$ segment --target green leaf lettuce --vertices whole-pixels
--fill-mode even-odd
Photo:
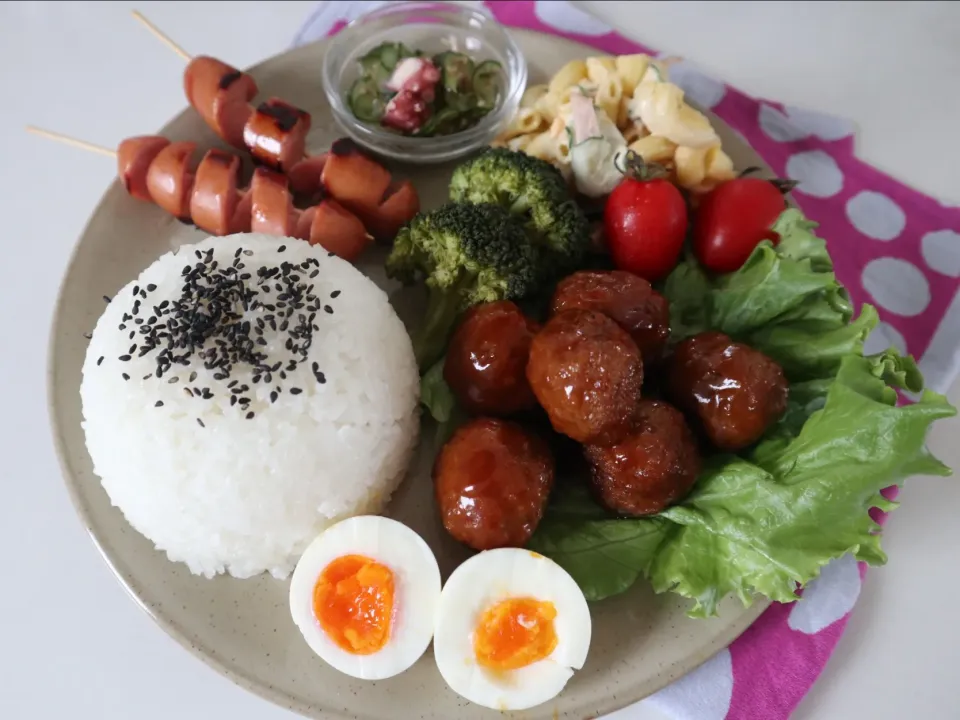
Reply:
[[[665,283],[675,337],[685,337],[707,329],[717,329],[768,354],[781,364],[791,384],[788,411],[759,444],[743,454],[708,457],[695,489],[680,503],[646,519],[616,519],[606,516],[577,488],[559,493],[529,546],[554,559],[571,573],[591,601],[625,591],[642,575],[657,592],[672,591],[692,600],[691,616],[711,616],[724,596],[734,595],[747,605],[757,593],[784,603],[796,599],[796,588],[817,576],[824,564],[847,553],[872,564],[885,563],[877,524],[870,518],[869,508],[894,509],[879,491],[914,475],[949,475],[949,469],[929,454],[924,443],[931,422],[956,414],[944,397],[927,390],[916,403],[897,407],[897,388],[920,393],[923,380],[913,360],[890,350],[868,358],[862,355],[864,339],[877,322],[876,310],[866,305],[854,320],[852,304],[835,277],[825,243],[812,232],[816,225],[791,208],[783,213],[774,228],[782,235],[778,246],[763,242],[739,271],[712,279],[690,258],[679,265]]]

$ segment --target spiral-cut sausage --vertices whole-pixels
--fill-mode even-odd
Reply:
[[[311,118],[309,114],[276,98],[272,98],[256,107],[245,124],[243,134],[245,144],[255,159],[273,169],[283,171],[288,170],[303,159],[305,154],[306,138],[311,126]]]
[[[190,201],[190,215],[194,224],[214,235],[222,235],[250,231],[250,220],[251,216],[250,203],[252,197],[240,192],[237,186],[241,163],[238,156],[214,149],[207,152],[197,169]]]
[[[306,141],[312,120],[308,113],[277,98],[272,98],[254,107],[249,104],[259,90],[251,76],[211,57],[199,56],[189,63],[184,74],[184,89],[188,100],[210,127],[229,144],[240,149],[246,149],[261,163],[274,170],[287,170],[304,158]]]
[[[139,136],[126,139],[117,148],[118,174],[126,189],[133,197],[146,201],[153,201],[146,180],[149,167],[160,152],[171,143],[166,138],[154,136]]]
[[[325,198],[315,206],[302,211],[295,208],[287,179],[284,175],[264,168],[256,168],[249,191],[237,187],[241,160],[235,155],[216,149],[208,151],[199,163],[195,162],[196,142],[170,142],[162,138],[146,136],[124,141],[118,150],[118,170],[125,185],[134,197],[151,201],[179,219],[190,220],[200,228],[216,236],[250,231],[285,237],[296,237],[320,246],[349,261],[355,260],[372,240],[359,218],[332,198]]]
[[[252,77],[212,57],[198,56],[191,60],[184,72],[184,89],[188,100],[212,129],[229,144],[240,149],[245,149],[244,129],[254,110],[249,104],[259,91]]]
[[[148,166],[146,177],[146,183],[151,199],[161,208],[175,217],[182,219],[190,219],[189,209],[191,193],[194,182],[194,166],[192,160],[197,144],[193,142],[173,142],[162,149]]]

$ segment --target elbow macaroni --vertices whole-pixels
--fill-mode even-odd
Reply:
[[[735,176],[732,160],[723,151],[719,144],[706,148],[699,148],[677,147],[674,157],[675,173],[679,184],[695,192],[707,192],[721,182],[731,179]]]
[[[520,151],[554,164],[568,179],[571,173],[570,152],[571,95],[582,94],[590,97],[604,123],[608,119],[622,135],[628,146],[645,160],[671,167],[677,184],[694,192],[705,192],[724,180],[734,177],[733,163],[720,146],[719,138],[705,115],[687,104],[682,90],[667,80],[667,69],[674,60],[655,60],[644,53],[618,56],[593,56],[568,62],[546,83],[531,86],[524,92],[517,115],[492,144]]]

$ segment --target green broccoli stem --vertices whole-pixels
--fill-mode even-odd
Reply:
[[[413,339],[414,352],[421,372],[425,372],[443,356],[447,342],[462,307],[462,299],[457,287],[450,289],[438,289],[428,286],[428,305],[421,324]]]

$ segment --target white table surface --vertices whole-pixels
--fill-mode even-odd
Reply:
[[[124,2],[4,2],[0,4],[0,85],[7,101],[0,117],[0,208],[7,219],[7,255],[0,264],[0,321],[5,332],[0,369],[6,403],[2,421],[3,495],[0,505],[0,649],[0,719],[15,720],[70,718],[177,720],[291,720],[293,716],[229,683],[174,643],[126,596],[85,535],[63,487],[49,437],[45,405],[44,369],[48,324],[58,283],[75,239],[115,172],[111,160],[27,136],[22,127],[29,122],[111,147],[126,136],[153,131],[183,108],[182,62],[134,23]],[[583,2],[627,33],[659,49],[686,56],[750,93],[849,116],[861,126],[859,154],[922,190],[960,202],[960,167],[955,138],[960,122],[960,3],[707,3]],[[824,675],[795,715],[802,719],[957,718],[956,687],[960,656],[960,619],[956,611],[960,575],[954,568],[960,537],[960,483],[939,479],[908,485],[885,535],[890,564],[869,573],[850,625]],[[292,2],[144,2],[137,6],[188,50],[221,57],[242,68],[284,49],[313,4]],[[956,421],[939,426],[931,444],[950,465],[960,466]],[[622,720],[653,720],[657,714],[640,708]]]

